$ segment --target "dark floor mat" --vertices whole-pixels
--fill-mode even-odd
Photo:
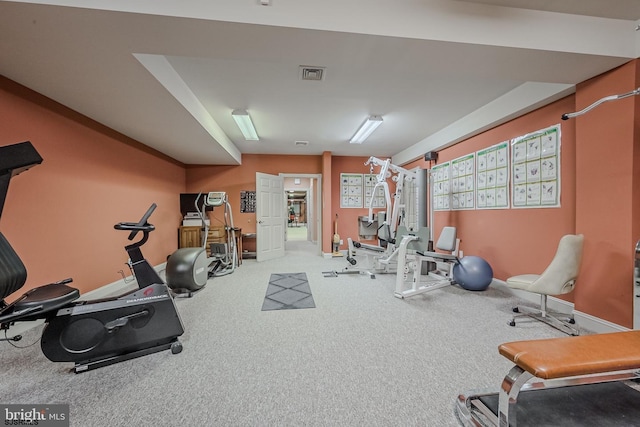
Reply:
[[[634,427],[640,425],[640,393],[621,382],[591,384],[551,389],[532,390],[520,392],[516,409],[517,425],[525,427],[554,427],[558,426],[569,427]],[[486,395],[479,399],[496,414],[499,398],[498,394]]]
[[[275,274],[271,275],[261,311],[289,309],[315,308],[315,304],[307,278],[306,273],[283,273]]]

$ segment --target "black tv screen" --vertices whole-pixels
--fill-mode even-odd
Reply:
[[[180,210],[183,217],[189,212],[197,212],[195,205],[196,200],[198,197],[198,193],[180,193]],[[198,207],[202,212],[203,203],[207,193],[202,193],[198,201]],[[204,206],[205,211],[213,211],[213,206]]]

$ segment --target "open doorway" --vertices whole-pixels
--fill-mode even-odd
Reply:
[[[309,232],[307,224],[308,220],[307,210],[308,206],[307,200],[308,196],[308,190],[290,190],[285,190],[286,194],[288,218],[287,231],[287,241],[300,241],[309,240]]]
[[[319,255],[321,254],[321,224],[322,220],[321,203],[321,174],[280,174],[284,179],[285,205],[287,221],[285,235],[285,250],[303,250]]]

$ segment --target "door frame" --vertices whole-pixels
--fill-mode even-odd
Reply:
[[[318,255],[322,255],[322,180],[323,174],[293,173],[280,173],[279,176],[286,178],[309,178],[315,181],[316,186],[310,186],[315,192],[312,198],[310,189],[307,189],[307,204],[309,205],[313,204],[312,208],[307,210],[307,212],[313,211],[314,218],[313,218],[315,234],[316,238],[315,241]],[[308,224],[309,229],[311,229],[310,220]]]

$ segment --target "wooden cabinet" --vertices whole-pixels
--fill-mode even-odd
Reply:
[[[201,226],[181,226],[179,229],[179,248],[198,247],[202,247],[202,236],[203,230]],[[210,249],[212,243],[226,243],[226,232],[224,226],[215,226],[208,229],[206,246],[207,256],[211,256]]]
[[[179,248],[198,247],[202,246],[201,236],[202,230],[200,226],[181,226],[179,229]]]

